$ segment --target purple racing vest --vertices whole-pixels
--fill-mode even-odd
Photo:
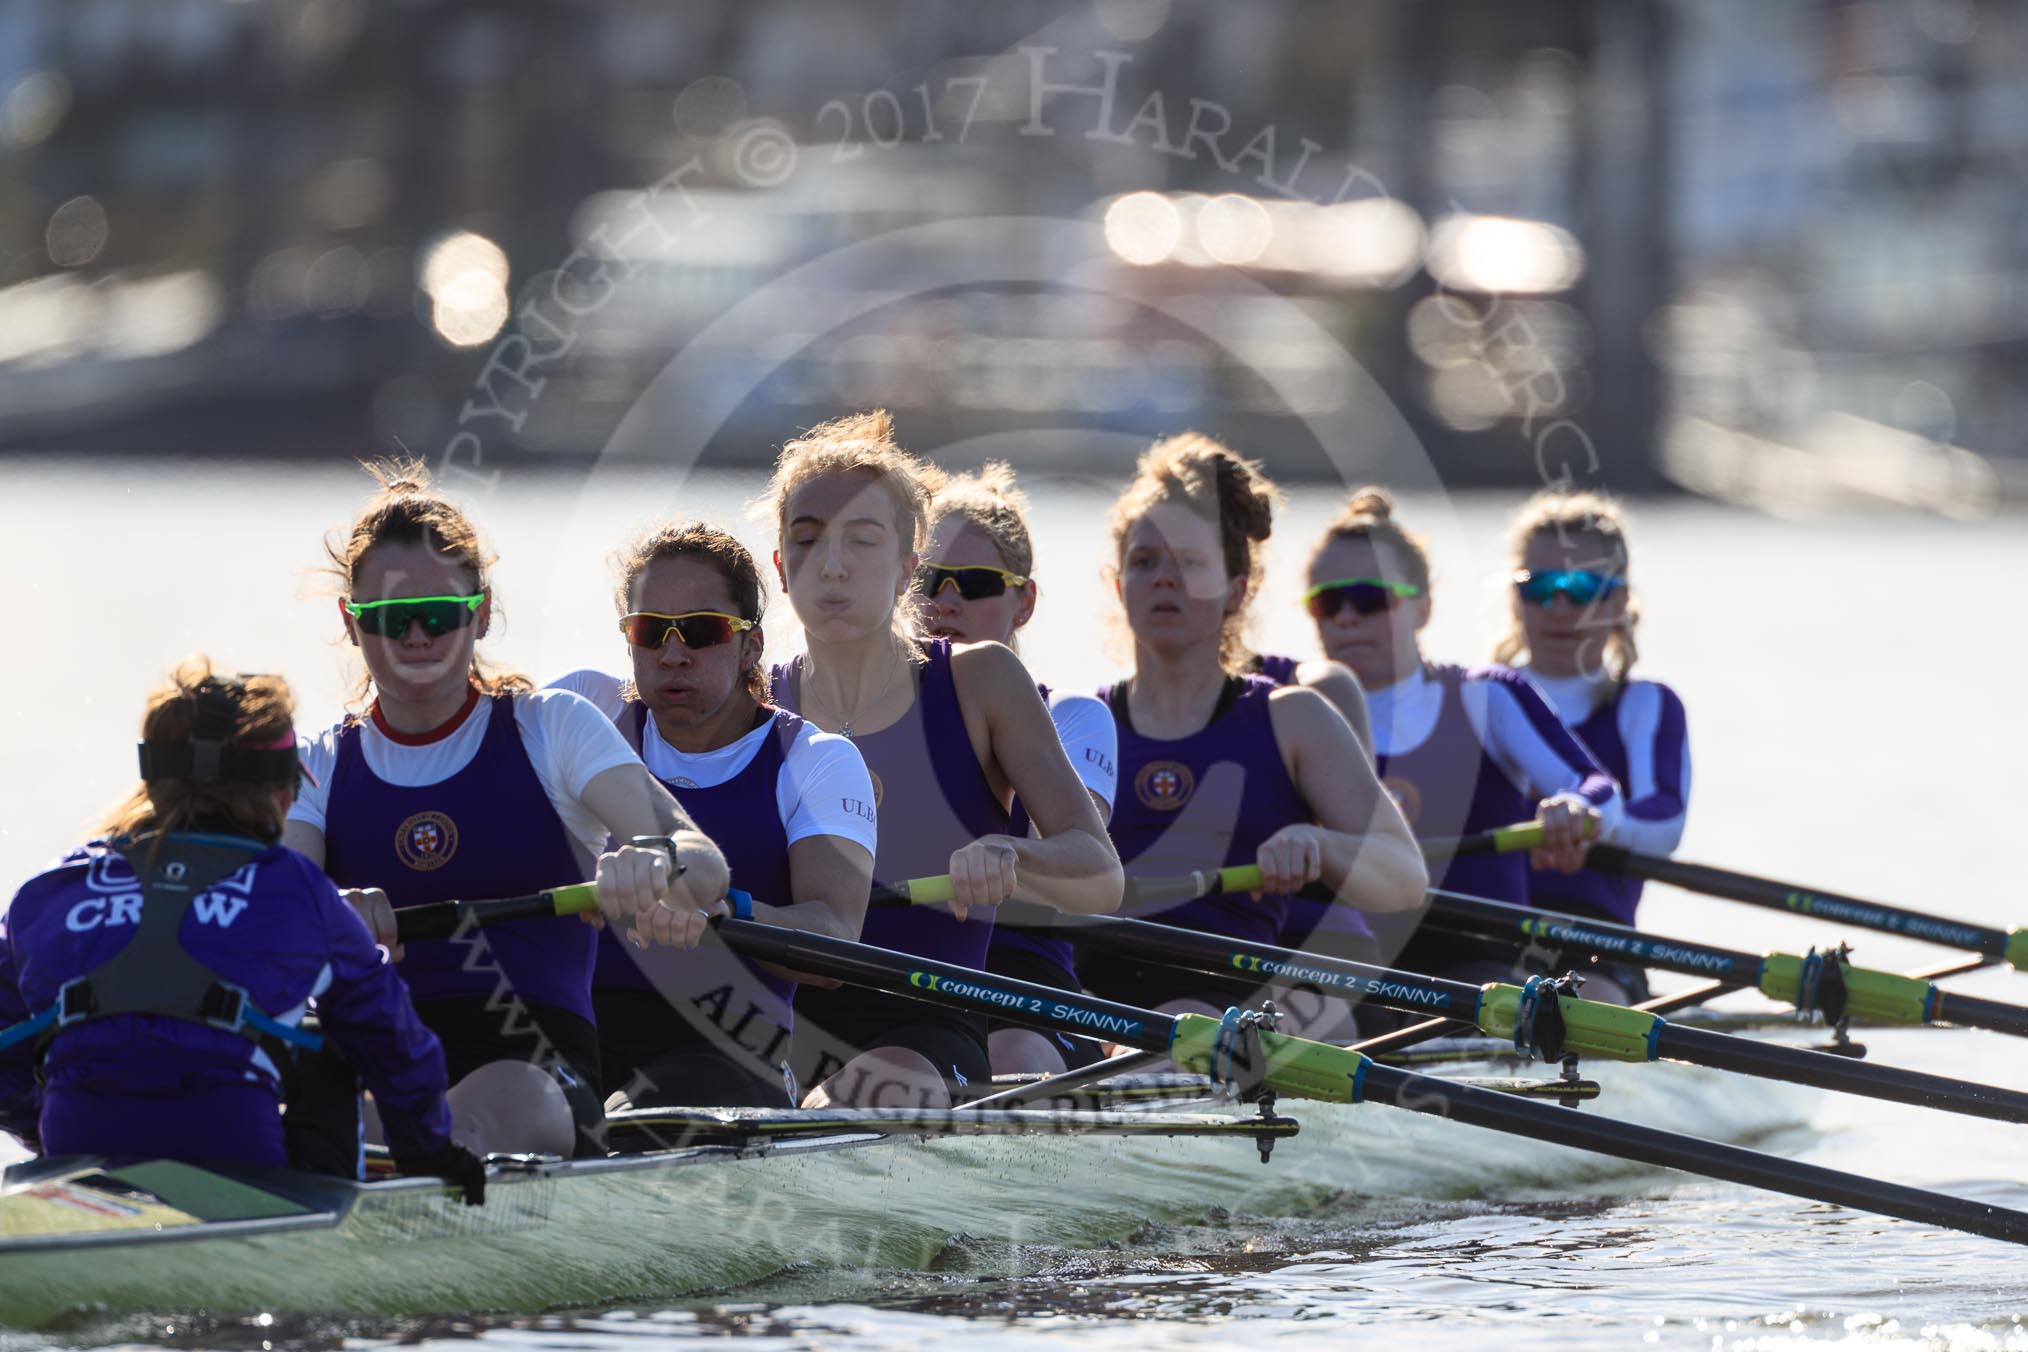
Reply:
[[[326,873],[341,887],[381,887],[396,908],[450,900],[476,900],[529,894],[546,888],[584,881],[590,874],[530,763],[518,729],[513,695],[493,695],[481,748],[471,762],[446,781],[419,787],[394,786],[380,779],[365,762],[357,720],[341,727],[327,810]],[[418,1000],[455,996],[494,996],[504,982],[521,1000],[560,1007],[589,1021],[593,1019],[590,992],[598,932],[575,916],[516,920],[474,931],[464,938],[410,942],[399,970]]]
[[[770,1019],[781,1036],[770,1033],[761,1042],[785,1041],[791,1024],[795,983],[761,970],[727,948],[712,929],[697,949],[632,948],[609,925],[601,935],[594,981],[597,986],[659,990],[675,1008],[698,1008],[734,1037],[748,1037],[749,1024]],[[784,906],[792,901],[787,839],[775,792],[787,749],[793,744],[804,721],[792,713],[764,708],[757,713],[757,723],[772,722],[773,734],[764,738],[748,765],[729,781],[705,788],[682,781],[661,780],[703,833],[718,846],[728,865],[731,886],[749,893],[757,902]],[[638,752],[642,745],[648,709],[638,701],[629,703],[620,715],[619,729]]]
[[[1284,687],[1296,683],[1298,668],[1302,659],[1286,655],[1257,654],[1252,661],[1251,668],[1253,672],[1262,676],[1278,687]]]
[[[1259,676],[1233,679],[1208,725],[1188,737],[1170,740],[1146,737],[1133,728],[1125,710],[1125,683],[1099,692],[1113,710],[1119,731],[1120,782],[1109,831],[1129,878],[1175,877],[1195,870],[1254,863],[1261,843],[1286,825],[1315,819],[1282,761],[1267,708],[1275,684]],[[1243,892],[1210,896],[1141,915],[1164,923],[1264,944],[1277,943],[1288,914],[1288,895],[1270,893],[1257,902]]]
[[[1633,925],[1644,884],[1639,878],[1608,875],[1586,868],[1570,874],[1528,870],[1528,903],[1545,910],[1599,917],[1628,925]],[[1626,689],[1623,684],[1610,701],[1594,711],[1571,731],[1596,760],[1628,793],[1629,756],[1620,732],[1619,709]],[[1668,687],[1661,687],[1662,709],[1655,775],[1659,783],[1678,786],[1682,781],[1682,760],[1686,739],[1684,710],[1680,700]],[[1636,805],[1628,802],[1628,815],[1637,815]]]
[[[895,885],[914,878],[947,874],[952,853],[984,835],[1009,834],[1009,815],[993,792],[973,750],[951,673],[951,642],[937,638],[921,645],[928,659],[917,671],[917,698],[907,713],[891,727],[853,738],[872,779],[879,827],[873,879],[877,885]],[[975,911],[961,923],[944,906],[930,907],[886,907],[868,910],[862,933],[862,943],[974,968],[983,966],[993,927],[992,913]],[[796,708],[800,698],[801,658],[774,668],[772,688],[783,707]]]
[[[1354,908],[1335,904],[1320,885],[1289,897],[1287,914],[1278,943],[1283,947],[1301,949],[1315,941],[1326,943],[1334,936],[1350,940],[1366,939],[1372,933],[1362,913]],[[1258,654],[1250,665],[1256,673],[1280,688],[1295,684],[1301,659],[1285,655]]]

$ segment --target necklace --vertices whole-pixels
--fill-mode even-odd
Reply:
[[[901,669],[908,664],[904,659],[891,669],[887,680],[873,700],[865,704],[866,708],[877,708],[893,689],[897,677]],[[851,718],[845,718],[840,723],[838,734],[850,739],[855,736]],[[804,675],[808,675],[807,666]]]

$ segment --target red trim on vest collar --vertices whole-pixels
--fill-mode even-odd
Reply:
[[[435,728],[419,733],[402,732],[392,727],[384,718],[377,699],[369,711],[372,724],[382,736],[399,745],[410,746],[421,746],[441,741],[457,731],[478,706],[481,690],[475,685],[470,688],[467,698],[461,707],[444,723]]]

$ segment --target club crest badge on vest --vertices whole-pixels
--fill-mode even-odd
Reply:
[[[425,873],[447,864],[455,852],[458,840],[457,826],[444,812],[426,811],[411,816],[402,822],[395,832],[395,850],[403,865]]]
[[[1194,791],[1195,783],[1194,773],[1185,764],[1169,761],[1155,761],[1147,764],[1136,775],[1134,786],[1137,797],[1145,806],[1158,811],[1174,811],[1180,809],[1189,799]]]

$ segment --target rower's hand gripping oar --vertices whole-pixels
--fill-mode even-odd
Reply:
[[[1457,1019],[1551,1061],[1567,1052],[1624,1061],[1674,1060],[1994,1120],[2028,1124],[2028,1093],[1678,1025],[1651,1013],[1564,994],[1551,1002],[1540,979],[1521,986],[1493,982],[1485,987],[1115,916],[1068,916],[1029,906],[1025,920],[1141,959],[1225,977],[1284,978],[1408,1013]],[[1261,885],[1253,866],[1237,866],[1176,879],[1140,880],[1144,895],[1193,896],[1209,891],[1246,891]],[[934,901],[941,879],[927,878],[876,891],[876,904],[909,904],[912,897]]]
[[[1977,953],[2028,971],[2028,926],[2008,930],[1972,924],[1906,908],[1805,888],[1787,882],[1631,851],[1616,846],[1596,845],[1587,853],[1586,868],[1653,881],[1728,900],[1825,919]],[[1531,821],[1454,839],[1429,840],[1422,844],[1426,857],[1439,858],[1534,848],[1542,842],[1539,826]]]
[[[713,921],[729,947],[745,956],[956,1009],[988,1014],[1047,1031],[1092,1036],[1166,1055],[1178,1065],[1223,1083],[1250,1082],[1278,1096],[1341,1103],[1375,1102],[1626,1159],[2028,1245],[2028,1213],[1769,1156],[1758,1152],[1525,1100],[1375,1063],[1357,1051],[1275,1033],[1233,1009],[1222,1019],[1194,1014],[1171,1015],[824,936],[741,920]]]

